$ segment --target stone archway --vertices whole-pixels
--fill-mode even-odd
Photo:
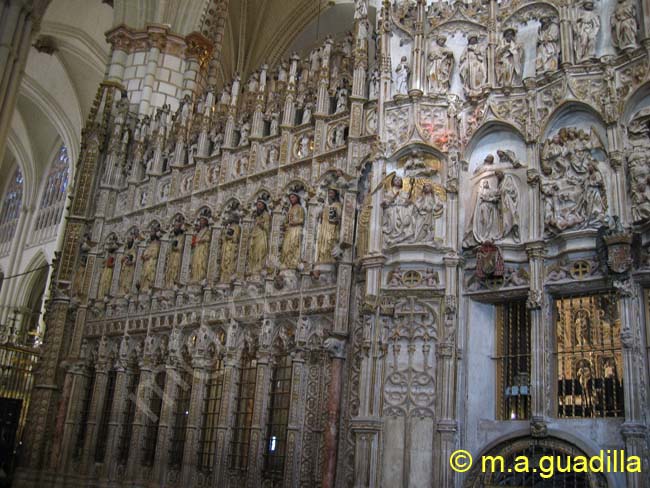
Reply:
[[[569,456],[573,461],[578,456],[590,457],[578,448],[562,440],[555,438],[548,438],[538,439],[530,437],[524,437],[503,442],[474,458],[474,465],[465,483],[464,488],[521,487],[538,488],[605,488],[609,485],[603,475],[595,473],[582,473],[566,469],[569,462]],[[524,466],[518,462],[520,456],[525,456],[528,460],[530,469],[526,472],[522,472],[514,466]],[[551,456],[553,465],[549,459],[540,469],[540,459],[544,456]],[[483,470],[482,459],[490,457],[491,461],[487,461],[488,469]],[[559,472],[558,465],[564,470],[569,472]],[[553,473],[550,477],[546,474]]]

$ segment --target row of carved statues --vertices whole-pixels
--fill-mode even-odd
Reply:
[[[470,33],[467,37],[467,45],[459,59],[457,68],[453,52],[447,45],[447,36],[440,34],[429,45],[427,56],[426,75],[428,92],[434,94],[446,94],[450,88],[454,69],[458,70],[466,95],[471,98],[482,95],[488,87],[488,45],[477,33]],[[506,88],[522,85],[524,74],[524,58],[525,48],[523,42],[517,39],[517,29],[511,26],[505,28],[494,54],[494,65],[496,80],[496,86]],[[599,13],[595,8],[594,2],[588,0],[581,3],[579,13],[573,25],[573,44],[576,65],[596,60],[596,44],[601,27]],[[535,67],[537,75],[558,70],[560,62],[561,43],[559,22],[556,16],[546,15],[540,18],[537,34]],[[635,0],[618,0],[611,20],[612,42],[619,51],[624,52],[638,48],[638,24]],[[393,74],[393,91],[395,95],[407,95],[409,90],[412,67],[407,56],[402,56]]]
[[[140,277],[135,285],[140,292],[147,292],[155,287],[163,237],[169,242],[164,268],[163,287],[171,289],[181,284],[181,274],[185,249],[189,245],[188,284],[202,284],[206,282],[209,260],[218,260],[219,282],[227,285],[238,276],[238,264],[240,259],[246,259],[245,273],[247,277],[258,277],[267,273],[270,266],[272,217],[268,198],[257,198],[252,212],[247,244],[242,242],[245,225],[237,208],[233,206],[227,217],[223,220],[219,244],[219,256],[211,256],[213,234],[212,218],[209,210],[203,209],[196,220],[192,232],[188,232],[185,220],[181,215],[177,216],[168,232],[164,232],[156,221],[149,226],[149,235],[145,237],[135,228],[128,232],[122,245],[114,233],[109,236],[104,246],[106,255],[100,277],[97,296],[101,298],[110,295],[116,278],[117,295],[129,295],[134,285],[138,250],[142,245]],[[277,264],[279,270],[296,270],[303,266],[302,252],[307,212],[304,206],[302,192],[293,190],[288,196],[280,228],[282,235]],[[315,253],[315,264],[330,264],[335,262],[336,248],[339,241],[342,207],[340,189],[330,188],[318,212]],[[119,256],[120,261],[119,276],[114,278],[116,260]]]

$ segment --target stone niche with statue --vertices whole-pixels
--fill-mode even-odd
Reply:
[[[222,360],[237,374],[249,354],[257,354],[259,386],[256,391],[248,470],[229,469],[227,442],[233,434],[232,409],[221,419],[214,474],[194,473],[194,464],[165,479],[194,480],[186,486],[263,486],[264,433],[273,358],[290,353],[294,374],[283,486],[461,486],[465,478],[448,470],[450,454],[460,448],[478,453],[516,431],[494,419],[493,362],[477,374],[470,351],[478,337],[494,340],[494,318],[481,306],[511,299],[525,300],[535,328],[551,320],[553,296],[612,287],[621,291],[628,318],[639,315],[638,284],[650,279],[650,66],[641,33],[650,31],[648,3],[629,0],[565,1],[490,0],[484,1],[356,0],[348,34],[337,37],[325,33],[317,48],[279,58],[218,89],[212,86],[137,118],[120,95],[111,112],[86,249],[89,264],[79,271],[92,286],[84,298],[83,341],[89,347],[109,347],[158,364],[166,361],[173,333],[176,350],[199,359]],[[536,370],[531,385],[535,429],[554,416],[550,390],[555,378],[551,367]],[[591,438],[568,420],[561,428],[584,444],[629,447],[639,437],[620,438],[620,423],[603,423]],[[622,259],[602,260],[604,246],[631,243],[634,234],[639,258],[633,275],[624,246],[611,250]],[[536,364],[542,364],[552,331],[539,328],[532,338]],[[122,466],[116,457],[113,464],[133,478],[153,482],[160,471]],[[224,405],[234,406],[237,400],[236,378],[224,385]],[[626,389],[640,384],[637,371],[626,371]],[[485,408],[472,407],[473,391],[482,391]],[[100,467],[95,475],[101,480],[118,468]],[[219,340],[209,349],[202,338],[211,334]],[[643,361],[636,348],[629,356]]]

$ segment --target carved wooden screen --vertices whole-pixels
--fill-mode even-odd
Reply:
[[[231,468],[245,470],[248,464],[252,417],[254,408],[256,377],[256,360],[250,355],[245,355],[242,359],[242,364],[238,389],[238,395],[234,415],[235,422],[233,432],[230,450],[230,464]]]
[[[170,466],[175,467],[180,467],[182,463],[185,443],[187,422],[189,413],[192,390],[192,383],[193,377],[192,370],[188,368],[184,370],[180,376],[180,382],[177,387],[177,395],[173,415],[173,426],[170,453]]]
[[[93,367],[90,371],[90,376],[87,381],[83,397],[83,401],[79,417],[79,425],[75,444],[74,455],[75,459],[79,459],[83,452],[85,435],[87,428],[87,423],[93,394],[95,378],[95,371]]]
[[[104,398],[104,402],[101,419],[99,421],[99,426],[98,435],[95,453],[95,462],[103,462],[106,452],[108,427],[112,409],[117,371],[113,369],[108,373],[107,382],[106,393]]]
[[[214,369],[207,382],[205,392],[203,412],[203,419],[200,437],[199,456],[199,469],[204,472],[211,472],[214,465],[216,451],[217,431],[221,408],[221,403],[223,395],[223,372],[222,363],[219,359]]]
[[[264,465],[264,477],[270,479],[281,480],[283,476],[286,451],[286,445],[288,418],[289,413],[292,369],[292,361],[289,355],[285,354],[275,359],[276,363],[273,369],[269,406]]]
[[[119,440],[118,459],[123,465],[128,459],[132,434],[132,425],[135,414],[137,398],[137,392],[140,379],[140,372],[138,370],[129,372],[127,393],[127,397],[124,402],[124,407],[121,419],[121,434]]]
[[[624,405],[622,377],[622,362],[620,336],[620,317],[618,299],[614,293],[599,294],[567,297],[555,300],[558,382],[557,389],[558,417],[620,417],[624,415]]]
[[[530,418],[531,403],[530,396],[531,350],[530,346],[531,334],[530,321],[525,299],[502,304],[497,307],[497,396],[498,416],[501,420],[518,420]]]
[[[163,397],[166,380],[166,371],[161,371],[156,374],[154,383],[149,386],[153,389],[150,394],[149,411],[146,422],[142,453],[142,465],[147,466],[152,466],[155,459],[155,454],[158,435],[158,430],[163,401]]]

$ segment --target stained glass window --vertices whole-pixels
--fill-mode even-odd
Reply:
[[[65,200],[69,179],[69,158],[66,146],[62,146],[51,165],[42,193],[40,205],[35,225],[36,232],[49,228],[58,226],[61,219],[65,205]]]

